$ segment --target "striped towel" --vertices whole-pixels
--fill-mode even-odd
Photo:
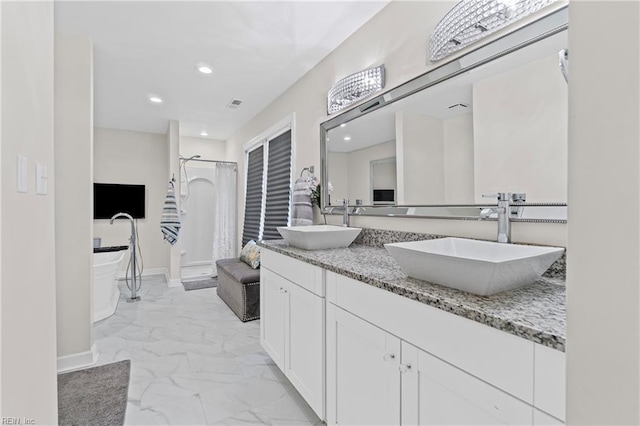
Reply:
[[[164,236],[164,240],[168,241],[172,245],[176,243],[181,225],[175,196],[174,184],[170,180],[168,187],[167,195],[164,204],[160,225],[161,231]]]
[[[297,179],[294,185],[293,198],[292,226],[304,226],[313,225],[313,212],[311,199],[309,194],[310,182],[309,178],[305,177]]]

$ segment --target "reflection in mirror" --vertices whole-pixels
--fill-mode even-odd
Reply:
[[[447,205],[495,203],[482,198],[483,194],[501,192],[526,193],[526,203],[567,203],[567,160],[568,88],[558,64],[558,52],[567,47],[567,29],[439,83],[329,130],[326,134],[326,174],[334,189],[330,205],[339,205],[343,197],[352,200],[361,199],[364,205],[391,204],[399,206],[416,206],[439,205],[444,210]],[[392,210],[395,214],[419,214],[419,208]],[[389,178],[389,159],[394,159],[395,178]],[[393,189],[392,202],[387,201],[391,193],[376,193],[377,189]],[[475,206],[469,216],[477,216]]]
[[[396,204],[395,194],[396,192],[396,156],[378,160],[371,160],[370,165],[371,191],[371,199],[373,205],[392,205]]]

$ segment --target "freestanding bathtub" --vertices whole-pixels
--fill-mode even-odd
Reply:
[[[94,281],[94,322],[102,320],[114,314],[118,304],[120,293],[116,277],[117,273],[120,269],[127,250],[99,252],[94,253],[93,275]]]

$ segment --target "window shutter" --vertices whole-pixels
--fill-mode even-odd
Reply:
[[[264,157],[264,147],[262,146],[248,153],[245,211],[242,241],[243,246],[250,240],[258,240],[259,236],[261,221],[263,184]]]
[[[265,218],[262,239],[267,240],[280,239],[282,238],[276,228],[280,226],[288,226],[291,195],[291,129],[283,134],[273,139],[268,142],[268,157]]]

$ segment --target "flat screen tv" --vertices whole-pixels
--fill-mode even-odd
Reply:
[[[134,219],[145,218],[145,185],[118,184],[104,183],[94,183],[94,219],[109,219],[117,213],[122,212],[130,214]]]
[[[373,189],[373,205],[380,204],[394,204],[395,200],[395,189]]]

